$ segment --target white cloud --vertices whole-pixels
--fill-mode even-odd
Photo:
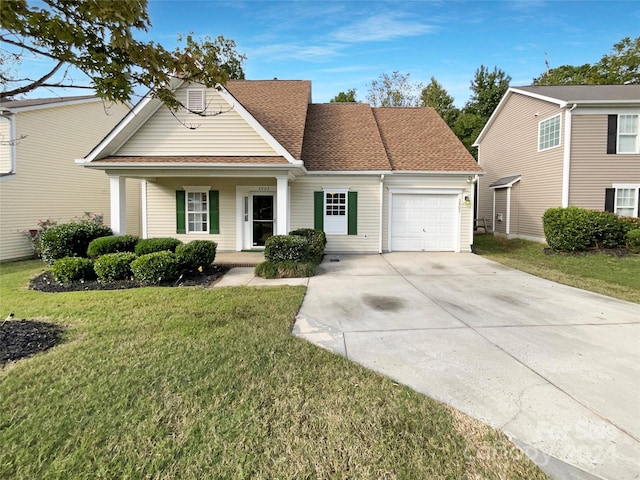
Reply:
[[[435,27],[431,25],[425,24],[414,20],[404,19],[401,15],[393,13],[387,14],[378,14],[342,28],[330,34],[335,40],[347,43],[355,43],[373,41],[383,41],[401,37],[408,37],[417,36],[434,31]]]
[[[312,45],[303,45],[292,43],[280,43],[276,44],[266,45],[251,49],[247,49],[247,54],[249,58],[260,58],[270,60],[284,60],[289,59],[309,61],[326,61],[331,58],[342,55],[338,47],[330,45],[326,46]]]

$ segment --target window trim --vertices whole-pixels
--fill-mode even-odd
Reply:
[[[616,154],[625,155],[634,155],[640,153],[640,114],[632,113],[621,113],[617,115],[616,143]],[[637,129],[635,133],[621,133],[621,120],[620,122],[622,116],[628,116],[637,118]],[[620,140],[621,136],[635,136],[635,147],[634,151],[628,152],[624,152],[620,151]]]
[[[324,230],[327,235],[348,235],[349,225],[348,219],[349,215],[349,188],[323,188],[323,211],[322,211]],[[336,215],[327,215],[327,194],[344,194],[344,213]],[[331,220],[336,220],[336,217],[340,217],[341,222],[340,229],[330,230],[327,229],[328,225],[338,222],[334,222]]]
[[[639,217],[640,205],[640,184],[612,184],[612,188],[614,189],[613,208],[613,213],[620,215],[617,210],[620,208],[630,208],[627,206],[618,206],[618,190],[626,190],[630,189],[635,191],[635,193],[632,197],[634,200],[633,212],[631,216],[637,218]]]
[[[558,113],[549,117],[538,122],[537,152],[542,152],[550,150],[554,148],[560,147],[562,143],[562,114]],[[545,122],[549,122],[558,117],[558,143],[549,147],[541,148],[541,132],[542,126]]]
[[[210,200],[209,195],[210,187],[184,187],[185,195],[185,234],[205,234],[209,233],[211,219],[210,216],[210,206],[209,204]],[[204,193],[205,195],[205,201],[204,210],[196,212],[189,209],[189,194]],[[189,213],[203,213],[207,216],[203,226],[203,230],[191,230],[190,228]]]

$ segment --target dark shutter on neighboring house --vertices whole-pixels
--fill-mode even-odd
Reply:
[[[358,208],[357,203],[357,192],[348,192],[348,220],[347,218],[348,226],[347,231],[348,235],[357,235],[357,212]]]
[[[605,203],[604,210],[608,212],[614,212],[615,208],[615,188],[606,188],[605,191]]]
[[[315,191],[314,194],[314,229],[319,230],[324,230],[324,191]]]
[[[186,215],[185,194],[185,190],[176,190],[176,234],[186,234]]]
[[[209,205],[209,234],[220,234],[219,225],[219,191],[215,190],[210,190],[208,195]]]
[[[618,115],[608,115],[607,138],[607,154],[616,154],[617,150],[617,145],[616,147],[617,139],[617,123]]]

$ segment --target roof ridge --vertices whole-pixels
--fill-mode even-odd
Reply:
[[[390,154],[388,145],[384,135],[383,135],[378,117],[376,114],[376,107],[370,107],[376,126],[377,131],[380,138],[385,151],[385,155],[392,171],[397,169],[392,157]],[[386,107],[379,107],[382,108],[388,108]]]

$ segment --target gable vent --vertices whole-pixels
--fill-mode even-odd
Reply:
[[[199,112],[203,112],[205,108],[205,89],[188,89],[187,92],[187,107],[190,111]]]

